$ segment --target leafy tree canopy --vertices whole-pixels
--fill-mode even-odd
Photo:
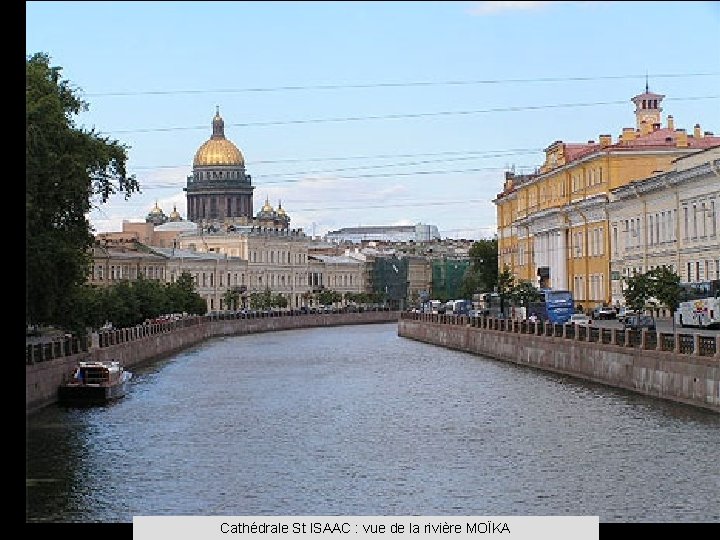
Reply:
[[[74,312],[77,298],[84,295],[78,290],[85,284],[91,262],[89,250],[94,240],[87,216],[92,206],[91,199],[96,197],[99,203],[105,203],[113,193],[124,192],[126,198],[140,189],[137,180],[126,172],[127,147],[93,131],[75,126],[74,117],[88,108],[88,104],[80,98],[69,82],[61,78],[62,68],[51,66],[49,55],[37,53],[26,58],[26,322],[32,324],[54,324],[68,329],[84,317]]]
[[[498,245],[497,238],[485,239],[474,242],[469,251],[469,256],[471,260],[471,268],[474,275],[475,286],[482,292],[487,292],[491,291],[497,286],[498,278]]]

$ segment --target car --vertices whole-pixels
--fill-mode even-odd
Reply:
[[[638,314],[626,317],[623,322],[623,326],[625,329],[640,330],[644,328],[650,330],[656,330],[656,323],[654,317],[650,315],[636,315]]]
[[[572,314],[569,320],[569,324],[582,325],[589,325],[592,323],[592,319],[587,315],[579,313],[574,313],[576,314]]]
[[[637,312],[629,308],[624,307],[620,307],[617,314],[617,318],[622,324],[628,317],[639,314]]]
[[[617,318],[617,312],[615,308],[608,306],[603,306],[593,309],[592,315],[593,319],[604,320]]]

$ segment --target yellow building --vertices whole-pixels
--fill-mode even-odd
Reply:
[[[663,128],[661,115],[663,95],[651,93],[646,86],[645,92],[634,97],[636,124],[635,128],[623,128],[617,139],[605,133],[586,143],[554,142],[545,149],[545,161],[536,173],[521,176],[507,171],[502,192],[494,199],[497,209],[499,267],[509,266],[516,278],[530,281],[542,287],[572,290],[576,302],[586,309],[610,302],[610,239],[606,204],[611,190],[671,169],[674,159],[720,144],[720,137],[702,131],[697,123],[692,134],[675,127],[673,117],[669,115]]]

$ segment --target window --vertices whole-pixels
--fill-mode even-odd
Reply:
[[[618,255],[618,231],[617,227],[613,227],[613,253],[614,255]]]

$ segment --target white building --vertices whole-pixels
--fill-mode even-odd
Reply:
[[[415,225],[368,226],[342,228],[338,230],[328,232],[325,238],[329,241],[340,243],[345,242],[360,243],[364,241],[407,242],[411,241],[416,242],[427,242],[436,239],[441,239],[437,226],[419,223]]]
[[[680,277],[682,282],[696,282],[720,278],[720,225],[718,217],[720,202],[720,145],[697,153],[676,159],[674,168],[670,171],[631,183],[611,191],[611,200],[607,207],[610,224],[611,273],[612,303],[625,304],[622,292],[622,278],[636,273],[643,273],[662,265],[671,267]]]

